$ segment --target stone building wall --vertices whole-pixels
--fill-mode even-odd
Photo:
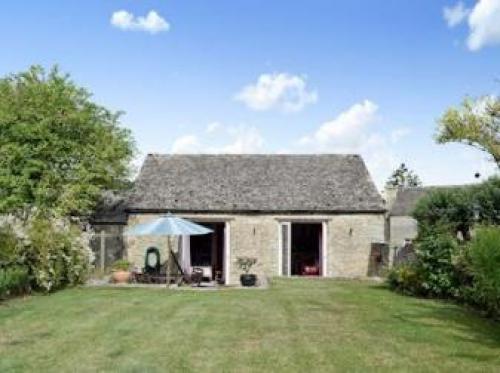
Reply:
[[[256,257],[258,261],[252,272],[257,274],[261,278],[279,275],[279,221],[326,222],[327,232],[327,258],[326,275],[333,277],[367,277],[370,258],[371,243],[384,241],[384,214],[374,214],[314,215],[297,215],[245,214],[232,215],[222,214],[198,214],[180,215],[192,220],[212,222],[225,221],[229,227],[230,249],[229,265],[230,269],[229,283],[234,284],[238,283],[240,272],[235,263],[236,258],[240,256],[247,256]],[[158,247],[163,261],[166,256],[167,239],[163,237],[125,237],[127,258],[139,267],[143,267],[145,250],[150,246]],[[156,218],[158,214],[130,214],[128,224],[130,226]],[[177,240],[172,240],[170,245],[176,253],[179,246]]]
[[[329,251],[328,260],[329,275],[335,277],[347,277],[347,278],[367,276],[372,246],[372,243],[379,243],[384,242],[384,233],[385,223],[384,214],[364,214],[338,215],[332,216],[328,224],[328,247]]]
[[[412,240],[416,238],[418,231],[418,226],[416,220],[409,216],[391,216],[389,220],[390,228],[390,244],[391,248],[398,247],[402,247],[406,239]]]
[[[390,264],[393,265],[394,264],[394,260],[399,250],[405,246],[405,241],[409,240],[413,240],[417,237],[418,231],[418,224],[416,220],[409,216],[388,216],[387,226],[389,227],[389,234],[390,260]]]

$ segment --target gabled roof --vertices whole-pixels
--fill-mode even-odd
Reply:
[[[395,199],[390,211],[390,216],[411,216],[413,210],[416,206],[417,202],[431,191],[431,188],[417,187],[408,187],[406,188],[400,188],[397,190]]]
[[[464,185],[443,185],[441,186],[411,187],[402,187],[398,188],[394,202],[391,207],[389,212],[391,216],[411,216],[419,200],[429,194],[433,191],[446,189],[451,190],[459,188],[464,187]]]
[[[367,212],[384,210],[383,201],[374,184],[361,157],[357,155],[165,155],[149,154],[145,160],[135,184],[135,188],[127,203],[127,210],[132,211],[173,211],[210,212]]]

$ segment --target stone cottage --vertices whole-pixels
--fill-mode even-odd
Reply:
[[[210,235],[183,237],[173,245],[178,257],[187,255],[191,266],[207,266],[227,284],[237,283],[241,272],[236,265],[236,258],[243,256],[255,257],[258,261],[253,271],[259,276],[288,276],[315,275],[329,277],[367,277],[373,246],[384,242],[385,208],[384,203],[373,182],[361,157],[357,155],[166,155],[150,154],[144,161],[133,191],[126,202],[127,226],[133,226],[169,212],[207,226],[214,231]],[[125,241],[126,257],[139,267],[144,266],[144,252],[150,247],[157,247],[165,259],[167,239],[155,237],[127,237]]]

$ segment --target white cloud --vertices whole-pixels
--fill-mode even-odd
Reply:
[[[486,46],[491,46],[500,44],[500,0],[478,0],[472,9],[466,9],[462,2],[457,3],[455,6],[443,9],[444,17],[450,27],[453,27],[461,23],[467,18],[469,33],[467,40],[467,46],[469,50],[476,51]]]
[[[470,13],[470,9],[465,7],[463,2],[460,1],[453,6],[449,7],[444,7],[443,12],[443,16],[447,23],[450,28],[454,27],[458,25],[464,21]]]
[[[475,51],[480,49],[485,46],[490,45],[500,44],[500,0],[480,0],[477,3],[471,13],[468,20],[470,31],[469,36],[467,40],[467,44],[470,50]]]
[[[253,127],[240,127],[231,131],[233,133],[232,138],[233,136],[232,142],[222,147],[220,153],[231,153],[235,154],[244,153],[258,153],[262,151],[264,143],[264,140],[257,128]]]
[[[186,135],[180,137],[175,140],[172,146],[171,151],[173,153],[195,153],[199,152],[200,147],[200,143],[196,135]]]
[[[137,16],[125,10],[120,10],[113,13],[110,21],[112,25],[123,30],[139,31],[143,31],[155,34],[164,31],[168,31],[171,25],[154,10],[149,11],[145,17],[141,16]]]
[[[287,112],[296,112],[302,110],[305,106],[316,102],[318,98],[317,92],[308,90],[306,86],[306,78],[300,76],[283,73],[276,73],[272,74],[264,74],[260,75],[256,83],[245,86],[235,97],[236,100],[244,103],[251,109],[259,111],[263,111],[277,109]]]
[[[390,135],[391,143],[395,144],[396,143],[397,143],[403,138],[407,136],[411,133],[411,130],[409,128],[405,127],[401,128],[398,128],[392,131]]]
[[[378,106],[369,100],[364,100],[363,102],[355,104],[340,114],[335,119],[323,123],[312,135],[303,137],[299,142],[304,145],[313,144],[320,148],[329,148],[333,145],[337,145],[348,148],[356,146],[362,139],[363,131],[367,125],[375,122]]]
[[[312,134],[302,137],[298,142],[298,152],[311,153],[352,153],[361,154],[378,187],[382,187],[389,174],[401,161],[394,150],[394,146],[410,133],[409,128],[398,128],[390,132],[385,132],[376,126],[379,122],[378,105],[370,100],[365,100],[351,106],[331,120],[320,125]]]
[[[241,125],[236,127],[230,126],[226,127],[218,122],[207,125],[206,135],[202,137],[192,134],[185,135],[178,138],[174,141],[170,151],[173,153],[208,153],[245,154],[262,152],[264,147],[265,142],[260,132],[256,127]],[[215,129],[219,130],[216,137],[214,134]],[[217,123],[217,127],[212,124]]]
[[[221,127],[221,123],[219,122],[212,122],[208,124],[206,128],[206,133],[212,133],[216,131]]]

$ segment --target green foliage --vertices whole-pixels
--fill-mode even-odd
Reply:
[[[10,296],[22,295],[29,292],[30,288],[30,279],[28,274],[28,270],[26,267],[18,266],[11,266],[4,268],[0,267],[0,299],[4,299]]]
[[[78,226],[66,219],[58,219],[38,213],[23,221],[13,217],[2,229],[8,236],[15,248],[15,261],[7,250],[2,256],[8,259],[3,262],[3,268],[22,267],[29,273],[31,285],[34,289],[49,292],[64,287],[83,283],[87,276],[92,256],[91,251],[88,245],[89,239],[83,234]],[[11,244],[6,248],[11,251]]]
[[[474,222],[474,203],[471,192],[466,188],[437,188],[426,196],[419,200],[413,212],[413,217],[418,221],[419,229],[419,236],[425,236],[428,234],[432,234],[438,231],[448,232],[455,235],[460,232],[464,238],[468,238],[470,229]]]
[[[92,209],[103,190],[121,190],[128,184],[129,164],[134,148],[130,132],[119,126],[120,113],[115,113],[91,101],[91,94],[73,83],[68,76],[60,73],[56,66],[46,73],[42,67],[33,66],[29,70],[0,79],[0,212],[9,212],[34,206],[43,209],[49,209],[60,214],[86,214]]]
[[[408,169],[403,162],[392,174],[386,183],[387,186],[398,187],[417,187],[423,185],[419,177],[413,171]]]
[[[471,198],[475,206],[478,210],[478,221],[483,224],[487,224],[500,225],[500,176],[490,178],[487,182],[476,185],[470,187],[471,191]]]
[[[475,305],[487,311],[490,316],[500,318],[500,227],[497,226],[478,229],[474,238],[471,243],[469,252],[470,262],[470,267],[473,278],[472,286],[467,293],[468,300]]]
[[[112,267],[114,270],[123,271],[127,271],[130,269],[131,265],[131,263],[127,260],[123,259],[119,259],[113,263]]]
[[[460,284],[455,271],[455,259],[459,253],[459,249],[458,244],[455,238],[448,234],[439,233],[435,234],[429,234],[417,242],[415,251],[416,257],[416,270],[419,275],[420,281],[420,294],[441,297],[455,297],[459,295],[460,291]]]
[[[390,288],[401,293],[408,295],[418,295],[421,291],[421,279],[415,265],[411,263],[404,263],[390,269],[387,276],[387,282]]]
[[[495,177],[481,184],[460,188],[437,188],[417,203],[413,216],[418,220],[419,231],[415,246],[415,262],[391,269],[387,280],[390,288],[407,294],[451,298],[466,302],[486,311],[492,316],[500,318],[500,177]],[[488,228],[474,228],[480,224],[490,224]],[[457,233],[461,233],[463,240],[457,240]],[[475,232],[473,239],[470,232]]]
[[[468,98],[463,101],[462,105],[458,108],[450,108],[446,112],[440,119],[436,139],[438,143],[459,142],[475,147],[490,154],[500,169],[500,102],[499,98],[483,97],[476,100]]]
[[[471,227],[475,224],[500,224],[500,177],[496,176],[491,178],[487,181],[477,185],[473,185],[466,187],[442,188],[436,188],[418,202],[413,212],[413,217],[418,221],[419,227],[419,236],[425,236],[429,231],[433,232],[440,231],[448,232],[454,235],[460,232],[463,238],[466,240],[470,239],[470,233]]]
[[[252,257],[249,257],[243,256],[237,258],[236,262],[239,268],[247,274],[248,274],[252,267],[257,263],[257,259]]]
[[[56,221],[52,221],[43,216],[37,216],[31,223],[27,230],[30,243],[25,249],[24,253],[28,267],[34,278],[34,284],[37,288],[47,292],[71,285],[80,284],[84,282],[88,273],[88,264],[89,262],[88,251],[80,237],[80,231],[78,227],[66,222]]]
[[[410,295],[437,297],[457,297],[460,293],[460,278],[456,270],[455,264],[459,255],[459,246],[455,239],[449,234],[438,232],[439,233],[430,234],[419,240],[415,245],[415,260],[409,263],[404,263],[391,269],[388,274],[387,281],[391,288],[400,292]]]
[[[19,241],[16,235],[11,226],[6,224],[6,225],[0,227],[0,266],[10,264],[16,260],[19,248]]]

